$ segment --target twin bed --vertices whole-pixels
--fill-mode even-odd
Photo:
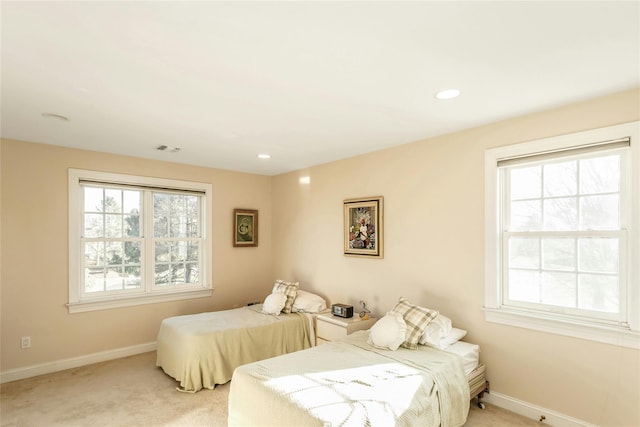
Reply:
[[[275,316],[262,313],[262,304],[228,310],[172,317],[162,321],[157,338],[157,358],[156,365],[162,368],[165,372],[179,382],[179,391],[196,392],[203,388],[212,389],[218,384],[224,384],[231,380],[234,369],[238,366],[311,347],[315,340],[312,315],[298,312]]]
[[[479,406],[483,407],[480,398],[488,388],[483,365],[479,363],[479,346],[458,340],[442,350],[426,345],[379,345],[381,328],[377,328],[376,342],[372,342],[374,328],[383,323],[380,319],[370,331],[358,331],[342,339],[315,346],[313,313],[283,313],[276,316],[265,314],[262,304],[225,311],[175,317],[163,320],[158,336],[157,364],[168,374],[180,382],[179,390],[193,392],[230,381],[228,426],[314,426],[362,425],[377,426],[459,426],[465,423],[471,399],[477,397]],[[415,306],[403,314],[410,328],[414,326]],[[403,338],[411,334],[404,329],[397,331]],[[389,338],[391,329],[384,329],[383,339]]]
[[[469,385],[459,356],[422,345],[417,351],[402,348],[395,351],[377,349],[367,343],[367,331],[357,331],[343,340],[330,342],[311,349],[245,365],[236,369],[230,386],[228,426],[246,426],[250,425],[273,426],[461,426],[466,420],[470,404]]]

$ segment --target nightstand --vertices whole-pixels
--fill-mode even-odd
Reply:
[[[316,346],[326,342],[345,337],[350,334],[356,331],[369,329],[379,319],[371,317],[367,320],[363,320],[357,315],[351,318],[343,318],[332,315],[330,311],[326,311],[318,314],[316,317]]]

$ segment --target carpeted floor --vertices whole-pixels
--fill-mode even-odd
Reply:
[[[155,366],[155,352],[143,354],[0,385],[0,426],[5,427],[41,427],[58,426],[62,427],[113,426],[123,427],[162,426],[200,426],[215,427],[227,425],[227,401],[230,383],[218,387],[214,390],[203,390],[194,394],[178,392],[175,387],[177,383]],[[482,427],[499,426],[536,426],[536,422],[488,404],[483,411],[472,405],[466,426]]]

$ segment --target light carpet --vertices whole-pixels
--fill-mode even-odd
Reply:
[[[0,385],[0,423],[2,427],[74,427],[99,426],[138,427],[147,426],[170,427],[176,426],[186,427],[197,426],[220,427],[227,426],[227,405],[230,382],[212,390],[202,390],[194,394],[177,392],[177,382],[155,366],[155,351],[138,355],[13,382]],[[488,404],[484,411],[472,405],[466,426],[481,427],[506,426],[536,426],[540,423]]]

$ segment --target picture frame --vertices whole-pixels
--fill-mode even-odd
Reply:
[[[344,213],[344,255],[349,256],[371,258],[383,258],[383,230],[384,232],[383,200],[382,196],[348,199],[343,201]]]
[[[258,246],[258,231],[259,226],[258,217],[258,210],[235,208],[233,214],[233,247],[254,247]]]

